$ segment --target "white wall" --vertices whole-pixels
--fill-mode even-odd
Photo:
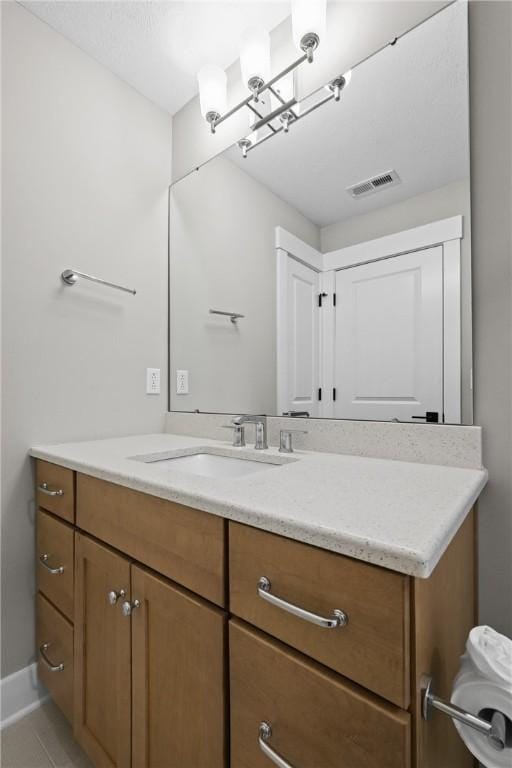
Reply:
[[[19,5],[2,2],[3,296],[3,403],[2,590],[3,676],[28,665],[34,658],[34,532],[33,479],[27,451],[31,444],[162,430],[166,399],[167,201],[170,176],[171,118]],[[59,276],[65,267],[73,267],[138,289],[135,297],[90,284],[64,288]],[[145,366],[162,368],[162,396],[145,396]]]
[[[316,226],[229,160],[219,157],[174,185],[171,194],[171,224],[170,237],[171,259],[171,409],[184,411],[257,412],[275,413],[276,409],[276,271],[275,227],[279,225],[319,249],[319,231]],[[177,368],[190,371],[190,395],[175,395],[175,372]],[[209,316],[209,308],[242,313],[246,316],[235,325],[227,318]]]

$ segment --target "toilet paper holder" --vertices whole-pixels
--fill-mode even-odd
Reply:
[[[421,696],[422,716],[424,720],[429,721],[433,708],[476,730],[485,736],[493,748],[499,751],[505,749],[507,738],[506,733],[510,723],[502,712],[494,711],[490,721],[466,711],[437,697],[433,692],[433,677],[424,674],[421,683]]]

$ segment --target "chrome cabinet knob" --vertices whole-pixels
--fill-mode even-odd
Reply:
[[[126,601],[122,603],[122,612],[125,617],[129,617],[132,613],[134,609],[140,607],[140,601],[136,599],[132,602]]]
[[[110,605],[115,605],[120,597],[121,598],[122,598],[126,595],[125,590],[122,589],[118,591],[112,590],[107,593],[107,598]]]

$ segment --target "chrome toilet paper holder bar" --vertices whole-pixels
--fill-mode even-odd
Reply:
[[[433,680],[431,676],[424,675],[421,682],[421,696],[422,716],[425,721],[429,720],[432,713],[432,709],[436,709],[467,726],[476,730],[486,737],[493,748],[498,751],[502,751],[506,745],[507,717],[499,711],[494,712],[490,721],[468,712],[435,696],[433,692]]]

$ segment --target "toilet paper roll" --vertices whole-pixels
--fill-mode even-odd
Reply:
[[[501,712],[512,721],[512,688],[506,686],[469,671],[464,671],[455,681],[451,699],[452,703],[469,712],[478,715],[485,709],[494,709]],[[454,721],[455,726],[460,736],[474,757],[487,768],[512,768],[512,747],[506,747],[502,751],[497,751],[483,734],[461,723]]]

